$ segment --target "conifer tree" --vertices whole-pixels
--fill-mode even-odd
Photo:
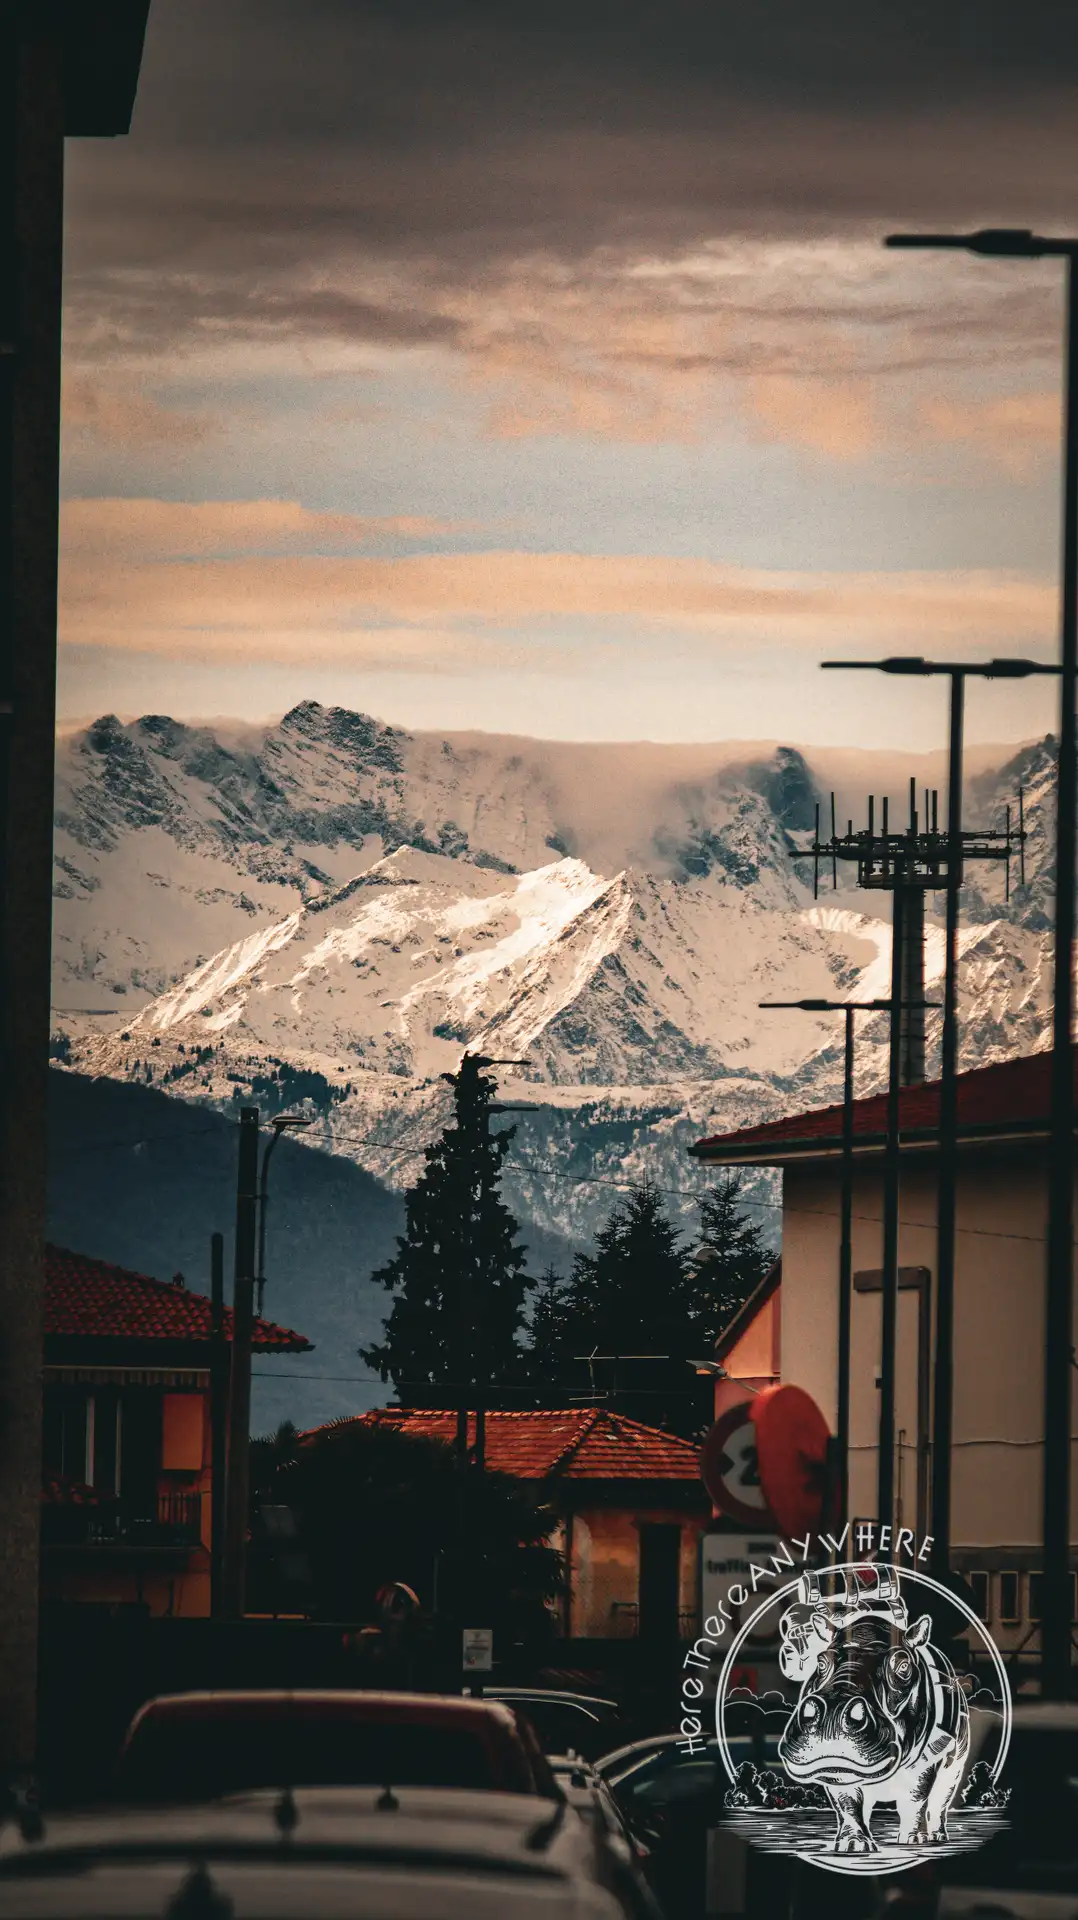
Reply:
[[[741,1174],[726,1174],[702,1204],[700,1242],[690,1255],[666,1214],[659,1193],[646,1177],[618,1203],[597,1238],[594,1253],[578,1254],[567,1282],[548,1270],[533,1301],[530,1329],[529,1373],[536,1390],[536,1404],[555,1405],[594,1389],[599,1403],[648,1424],[696,1437],[708,1422],[709,1388],[692,1374],[686,1362],[711,1357],[717,1337],[772,1263],[759,1226],[747,1220],[740,1208]],[[582,1360],[588,1354],[619,1359]]]
[[[526,1290],[525,1249],[517,1243],[518,1225],[500,1195],[501,1169],[515,1129],[490,1132],[490,1112],[496,1089],[476,1056],[465,1054],[456,1075],[445,1075],[454,1088],[454,1120],[426,1153],[426,1168],[406,1197],[406,1226],[395,1256],[371,1277],[395,1295],[382,1342],[360,1350],[362,1359],[393,1383],[401,1403],[417,1407],[457,1405],[463,1384],[476,1382],[484,1391],[485,1405],[497,1404],[497,1385],[516,1377],[521,1357],[516,1337],[521,1324]]]
[[[685,1366],[694,1338],[685,1310],[686,1258],[655,1187],[645,1178],[618,1203],[597,1238],[594,1254],[577,1254],[568,1282],[541,1295],[533,1315],[532,1374],[548,1403],[587,1388],[590,1377],[613,1410],[651,1425],[693,1432],[700,1423],[692,1378]],[[619,1356],[596,1360],[590,1371],[579,1355]]]
[[[690,1265],[690,1311],[697,1331],[698,1351],[706,1354],[771,1267],[775,1256],[764,1242],[762,1225],[746,1217],[743,1209],[744,1173],[739,1169],[724,1171],[717,1185],[702,1200],[700,1234]]]

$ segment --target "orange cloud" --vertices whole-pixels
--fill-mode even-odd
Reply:
[[[62,553],[61,634],[67,644],[237,658],[392,660],[452,665],[463,659],[505,660],[525,647],[535,666],[555,657],[564,671],[565,645],[549,643],[549,622],[620,623],[623,628],[663,631],[687,645],[772,643],[829,650],[878,644],[906,652],[944,643],[1010,648],[1050,641],[1055,619],[1055,589],[1038,578],[1000,572],[798,573],[743,568],[690,558],[490,550],[398,556],[285,551],[220,553],[241,544],[231,530],[236,519],[255,545],[267,542],[266,523],[286,526],[290,540],[306,525],[305,510],[277,502],[178,506],[163,502],[70,504],[93,510]],[[151,536],[142,548],[123,510],[135,504]],[[314,537],[327,519],[338,530],[350,517],[310,515]],[[196,554],[192,526],[207,557],[193,560],[179,554]]]
[[[64,501],[61,512],[61,545],[67,555],[125,554],[146,561],[159,557],[226,555],[259,552],[267,555],[333,548],[353,550],[392,538],[427,540],[465,531],[467,523],[454,523],[423,516],[364,516],[310,510],[293,501],[267,499],[239,501],[171,502],[156,498],[77,498]]]
[[[1061,430],[1061,402],[1057,392],[1033,392],[971,402],[955,402],[935,398],[922,401],[919,410],[921,420],[935,438],[944,443],[964,444],[1017,479],[1028,478],[1043,458],[1059,449]]]
[[[873,396],[866,381],[800,378],[787,375],[752,378],[748,383],[748,403],[757,420],[770,438],[842,460],[860,459],[878,447],[882,437]]]

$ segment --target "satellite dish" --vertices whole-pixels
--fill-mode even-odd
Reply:
[[[830,1434],[826,1420],[812,1397],[798,1386],[787,1384],[764,1389],[753,1401],[750,1411],[755,1430],[759,1477],[768,1504],[783,1534],[798,1536],[830,1521],[828,1509],[828,1457]]]
[[[757,1458],[758,1445],[752,1410],[747,1401],[741,1401],[725,1411],[709,1430],[701,1451],[701,1476],[715,1506],[729,1518],[755,1529],[766,1528],[773,1523],[765,1491],[761,1484]]]

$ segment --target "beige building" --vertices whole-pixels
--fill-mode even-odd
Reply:
[[[959,1076],[961,1158],[957,1202],[952,1483],[952,1561],[971,1582],[1000,1645],[1036,1650],[1038,1639],[1043,1426],[1046,1156],[1050,1056],[1044,1053]],[[841,1107],[831,1107],[699,1143],[694,1154],[709,1164],[781,1168],[783,1179],[781,1284],[759,1304],[769,1319],[758,1340],[781,1354],[781,1378],[811,1392],[833,1427],[836,1423]],[[902,1160],[896,1401],[896,1487],[899,1524],[929,1532],[930,1424],[936,1225],[935,1137],[938,1124],[939,1085],[904,1088],[901,1098]],[[851,1322],[850,1518],[875,1517],[881,1344],[882,1179],[887,1098],[879,1096],[856,1102],[852,1253],[854,1274]],[[1071,1541],[1078,1544],[1078,1463],[1072,1438]],[[1074,1376],[1072,1436],[1078,1423],[1078,1370]],[[752,1329],[741,1325],[738,1345],[747,1356]],[[770,1326],[777,1300],[781,1335]]]
[[[698,1447],[679,1437],[602,1408],[580,1407],[561,1411],[489,1411],[486,1416],[486,1466],[536,1485],[559,1518],[551,1543],[566,1555],[570,1579],[561,1624],[566,1638],[693,1638],[697,1632],[699,1539],[709,1520],[710,1502],[701,1482]],[[389,1408],[355,1416],[358,1423],[387,1426],[454,1445],[456,1412]],[[474,1442],[474,1415],[469,1421],[469,1439]],[[345,1430],[351,1422],[340,1421],[333,1430]]]

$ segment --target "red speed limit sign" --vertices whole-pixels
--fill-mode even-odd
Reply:
[[[756,1431],[748,1402],[730,1408],[714,1423],[705,1440],[701,1457],[701,1473],[706,1488],[717,1508],[731,1518],[749,1526],[759,1526],[771,1519],[758,1471]]]

